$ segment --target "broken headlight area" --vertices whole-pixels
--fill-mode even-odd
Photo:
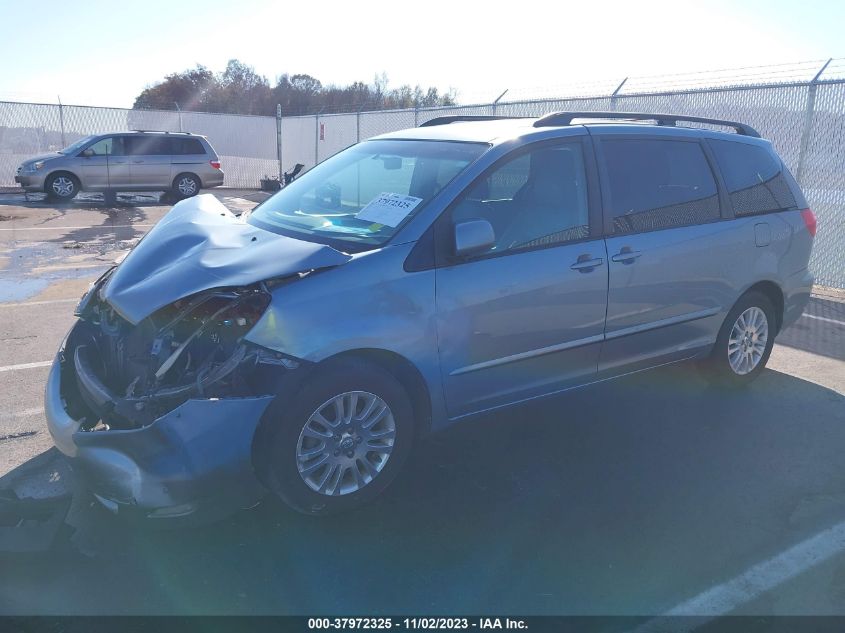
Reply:
[[[264,284],[249,287],[211,290],[173,302],[134,325],[125,320],[105,302],[98,298],[89,302],[67,340],[63,361],[63,396],[70,414],[82,422],[82,430],[131,429],[146,426],[191,398],[217,398],[253,396],[271,393],[280,373],[297,368],[298,361],[245,341],[244,337],[261,317],[269,304],[271,296]]]

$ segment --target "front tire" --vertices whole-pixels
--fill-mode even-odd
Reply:
[[[776,333],[776,322],[775,308],[767,296],[759,292],[753,291],[742,296],[728,314],[721,328],[711,355],[701,366],[705,378],[715,385],[733,388],[743,387],[755,380],[764,369],[772,350]]]
[[[80,189],[80,184],[78,179],[70,173],[64,172],[59,172],[48,177],[44,187],[48,198],[59,201],[69,201],[76,197]]]
[[[274,493],[292,508],[305,514],[327,515],[354,509],[370,501],[383,492],[396,477],[410,452],[415,434],[413,412],[407,393],[399,381],[383,369],[366,361],[347,359],[317,370],[290,402],[278,397],[265,414],[267,423],[275,425],[267,458],[268,485]]]

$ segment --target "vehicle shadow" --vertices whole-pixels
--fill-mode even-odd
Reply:
[[[373,614],[386,613],[655,614],[845,516],[845,396],[812,383],[768,369],[749,390],[734,392],[709,388],[688,366],[661,369],[479,418],[423,440],[401,477],[381,499],[358,511],[330,518],[302,517],[272,500],[211,526],[165,531],[129,526],[88,503],[72,520],[76,531],[70,542],[41,555],[5,558],[0,588],[8,609],[25,613],[148,614]]]
[[[783,345],[840,360],[845,360],[845,302],[828,300],[817,297],[812,297],[804,312],[804,316],[778,335],[777,343]]]

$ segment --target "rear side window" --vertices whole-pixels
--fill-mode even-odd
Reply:
[[[126,156],[125,143],[125,137],[118,136],[112,139],[112,145],[110,153],[113,156]]]
[[[705,155],[698,142],[650,139],[605,139],[601,142],[607,174],[614,234],[621,234],[649,231],[704,223],[719,219],[720,211],[716,183]]]
[[[711,140],[710,142],[722,173],[736,216],[740,216],[784,210],[796,207],[796,202],[784,173],[781,161],[764,147],[738,142]]]
[[[170,138],[161,136],[137,136],[135,137],[125,137],[125,143],[129,155],[160,156],[166,156],[171,154]]]
[[[172,148],[172,153],[175,155],[187,155],[206,154],[205,150],[202,144],[198,139],[190,138],[171,138]]]

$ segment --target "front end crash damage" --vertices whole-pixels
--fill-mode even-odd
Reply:
[[[150,518],[185,516],[203,510],[212,513],[255,504],[263,492],[252,469],[252,440],[263,413],[282,380],[301,366],[299,361],[248,342],[243,338],[265,311],[271,299],[268,284],[205,291],[165,306],[133,326],[102,299],[101,288],[109,279],[101,280],[79,307],[79,320],[70,332],[54,366],[47,386],[46,409],[55,444],[72,458],[74,468],[103,504],[115,511],[139,513]]]
[[[249,397],[259,393],[272,393],[272,384],[267,384],[268,372],[258,371],[265,366],[296,369],[298,362],[247,342],[242,338],[260,318],[270,301],[269,292],[263,284],[244,288],[208,291],[176,302],[157,311],[134,326],[116,313],[107,303],[98,301],[88,306],[68,339],[65,355],[74,376],[84,415],[83,430],[140,428],[146,426],[191,398],[220,398]]]
[[[253,471],[252,446],[262,414],[289,377],[302,375],[301,361],[246,341],[246,336],[268,307],[272,292],[317,271],[345,264],[351,257],[323,244],[303,241],[266,231],[231,213],[212,196],[202,195],[178,203],[133,249],[121,264],[98,280],[76,308],[78,318],[52,368],[45,393],[45,413],[54,442],[104,504],[114,509],[134,508],[149,517],[192,515],[205,504],[231,509],[253,504],[263,491]]]
[[[262,415],[284,377],[300,367],[299,361],[245,341],[243,337],[262,315],[270,300],[269,287],[264,283],[245,287],[205,291],[163,307],[133,326],[102,300],[97,287],[81,305],[80,318],[68,335],[49,377],[45,404],[50,430],[59,449],[73,458],[73,466],[100,501],[110,509],[154,518],[190,515],[199,510],[231,509],[255,504],[263,492],[252,469],[252,440]]]

